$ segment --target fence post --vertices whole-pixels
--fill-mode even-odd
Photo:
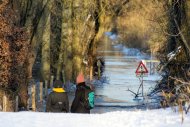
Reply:
[[[154,61],[153,66],[153,74],[155,74],[155,65],[156,63]]]
[[[52,74],[50,82],[50,88],[53,88],[53,84],[54,76]]]
[[[45,80],[45,97],[47,97],[48,93],[48,82],[49,81]]]
[[[98,71],[98,79],[100,79],[101,75],[101,61],[99,60],[97,61]]]
[[[40,82],[40,94],[39,92],[40,96],[39,94],[40,98],[40,102],[43,102],[43,82]]]
[[[5,93],[4,92],[3,99],[3,112],[6,112],[7,110],[7,98]]]
[[[66,71],[62,70],[62,74],[63,84],[66,85],[65,72]]]
[[[36,87],[34,83],[32,86],[32,110],[35,111],[36,111]]]
[[[15,112],[18,112],[18,96],[16,96],[15,107]]]
[[[91,64],[90,69],[90,81],[92,81],[93,77],[93,66]]]
[[[31,106],[31,96],[32,92],[31,85],[30,83],[28,86],[28,96],[29,96],[27,100],[27,110],[30,110]]]

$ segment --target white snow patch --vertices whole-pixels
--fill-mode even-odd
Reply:
[[[181,117],[179,113],[175,113],[170,109],[159,109],[157,110],[153,110],[139,111],[141,110],[133,111],[123,111],[111,112],[103,114],[82,114],[60,113],[46,113],[28,112],[8,113],[0,112],[1,119],[0,120],[0,127],[189,127],[190,125],[190,115],[188,114],[184,116],[184,120],[183,124],[181,121]]]
[[[150,81],[157,81],[161,79],[162,78],[159,74],[156,74],[152,75],[148,75],[148,76],[143,78],[143,80]]]

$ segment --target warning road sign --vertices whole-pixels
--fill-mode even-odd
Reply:
[[[135,72],[136,74],[136,76],[146,76],[148,73],[148,71],[146,67],[143,63],[142,61],[141,61],[138,66]]]

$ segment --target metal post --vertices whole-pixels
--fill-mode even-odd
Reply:
[[[151,54],[150,67],[150,75],[152,75],[152,51],[151,49]]]
[[[143,75],[142,78],[142,96],[144,100],[144,94],[143,81]]]

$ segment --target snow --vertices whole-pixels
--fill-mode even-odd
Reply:
[[[136,58],[141,59],[150,59],[150,56],[140,51],[139,49],[135,48],[129,48],[121,44],[118,44],[114,46],[115,49],[119,49],[120,50],[126,55],[128,56],[126,57],[132,56],[136,56]]]
[[[175,112],[169,108],[167,109],[148,110],[144,111],[139,110],[135,111],[120,111],[112,112],[101,114],[83,114],[61,113],[50,113],[28,112],[24,112],[10,113],[0,112],[1,119],[0,120],[0,127],[189,127],[190,125],[190,114],[184,115],[184,121],[182,124],[181,116],[179,113]]]
[[[155,74],[153,75],[148,75],[148,76],[143,78],[144,81],[157,81],[161,79],[162,78],[159,74]]]
[[[181,46],[179,46],[176,50],[171,52],[167,55],[168,59],[168,61],[172,60],[180,51],[181,53]]]
[[[117,38],[117,34],[116,34],[112,32],[105,32],[105,36],[106,35],[112,40],[116,40]]]

